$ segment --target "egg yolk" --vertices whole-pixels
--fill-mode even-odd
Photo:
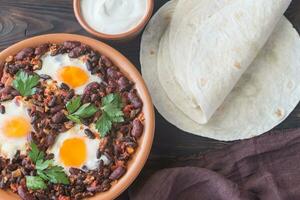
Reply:
[[[16,117],[10,118],[4,121],[4,126],[2,127],[3,131],[3,132],[7,137],[11,137],[18,138],[27,136],[27,135],[30,131],[31,126],[29,120],[25,119],[27,118],[22,117],[18,116],[20,117]]]
[[[86,159],[86,154],[87,154],[86,150],[86,146],[84,140],[81,138],[72,138],[70,139],[66,139],[61,146],[59,154],[60,154],[60,159],[64,165],[64,166],[69,167],[76,167],[78,168],[82,166]]]
[[[63,82],[73,89],[79,87],[83,85],[88,81],[89,77],[87,73],[82,69],[78,67],[74,66],[65,66],[58,71],[58,78]]]

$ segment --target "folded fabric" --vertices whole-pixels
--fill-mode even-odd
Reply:
[[[191,200],[273,200],[295,200],[300,199],[300,129],[295,130],[281,131],[276,131],[251,139],[238,142],[224,149],[203,155],[180,160],[172,168],[160,170],[153,175],[140,187],[136,188],[129,193],[130,200],[174,200],[178,199]]]

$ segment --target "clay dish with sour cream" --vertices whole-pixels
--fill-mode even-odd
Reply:
[[[105,1],[107,0],[97,1],[89,0],[84,2],[80,0],[73,0],[73,6],[75,15],[77,19],[80,24],[86,31],[95,36],[102,39],[109,40],[126,40],[134,38],[138,34],[140,33],[147,23],[151,16],[153,12],[154,2],[153,0],[133,1],[128,2],[124,1],[121,3],[116,3],[113,1]],[[119,14],[123,9],[123,16],[129,18],[123,21],[119,16]],[[93,10],[98,16],[92,14]],[[113,14],[118,12],[118,15]],[[87,10],[90,12],[83,12]],[[117,26],[114,24],[119,24]]]

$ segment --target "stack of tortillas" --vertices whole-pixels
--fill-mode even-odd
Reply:
[[[156,14],[149,23],[142,37],[141,54],[142,73],[152,96],[156,108],[165,119],[179,128],[187,132],[206,137],[222,140],[233,140],[249,138],[263,133],[271,129],[285,119],[298,103],[300,98],[300,39],[298,34],[291,24],[283,15],[292,0],[173,0],[164,5]]]

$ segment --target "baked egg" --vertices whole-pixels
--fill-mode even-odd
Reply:
[[[82,58],[71,58],[66,54],[61,54],[52,56],[48,53],[42,57],[42,68],[35,72],[40,75],[45,74],[51,76],[52,79],[56,81],[60,84],[63,83],[67,84],[70,88],[74,89],[76,94],[83,94],[84,89],[89,83],[94,82],[98,82],[100,78],[96,75],[92,75],[87,69],[86,64]]]
[[[97,150],[99,149],[100,139],[98,138],[92,139],[88,138],[84,132],[85,126],[81,125],[77,125],[65,132],[58,135],[54,144],[48,152],[54,154],[54,164],[62,166],[67,173],[70,168],[86,169],[93,170],[98,168],[100,160],[104,160],[103,161],[105,165],[109,164],[109,159],[105,155],[101,155],[100,158],[97,158]]]
[[[27,140],[28,136],[33,129],[30,122],[31,122],[30,117],[27,110],[28,108],[23,100],[19,97],[15,97],[13,100],[1,103],[5,108],[5,113],[0,115],[0,152],[1,156],[12,159],[18,150],[22,153],[26,153],[26,147],[28,142]]]

